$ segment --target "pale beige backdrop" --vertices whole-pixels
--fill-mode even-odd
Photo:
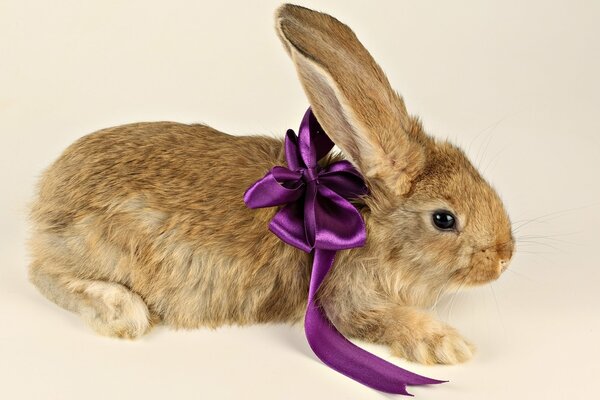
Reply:
[[[327,369],[312,356],[300,327],[271,326],[178,332],[159,327],[136,343],[97,337],[76,317],[46,301],[26,280],[25,213],[37,175],[70,143],[82,135],[104,127],[133,121],[162,120],[208,123],[231,134],[265,133],[282,135],[286,128],[296,128],[307,104],[291,64],[273,32],[272,14],[279,1],[57,1],[1,0],[0,5],[0,313],[0,399],[380,399],[386,397]],[[382,65],[412,112],[421,116],[428,131],[462,145],[502,194],[518,229],[519,250],[510,270],[495,284],[446,298],[435,311],[478,345],[480,351],[471,363],[450,367],[424,367],[389,358],[417,372],[452,381],[439,387],[412,389],[419,399],[600,399],[597,381],[600,370],[600,185],[597,178],[600,170],[600,1],[438,1],[426,0],[360,1],[299,1],[330,13],[349,24]],[[387,349],[370,345],[368,349],[387,357]]]

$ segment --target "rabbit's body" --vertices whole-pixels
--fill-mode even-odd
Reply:
[[[161,122],[135,124],[107,129],[82,138],[65,151],[43,176],[32,214],[34,224],[30,278],[43,294],[58,304],[81,315],[100,334],[134,338],[146,332],[155,320],[179,328],[267,322],[292,322],[301,320],[306,306],[311,262],[311,256],[280,241],[266,229],[277,209],[248,210],[242,199],[246,189],[275,165],[285,165],[283,140],[257,136],[239,137],[227,135],[206,126]],[[408,114],[401,98],[391,87],[382,71],[349,28],[328,15],[286,4],[277,11],[277,31],[294,62],[316,118],[327,133],[364,177],[371,193],[357,203],[368,230],[365,247],[337,252],[335,263],[317,295],[327,314],[342,334],[389,345],[395,354],[422,363],[455,363],[470,359],[473,347],[454,330],[421,309],[430,306],[448,289],[485,283],[498,278],[507,267],[514,249],[510,222],[499,197],[456,146],[427,137],[419,121]]]
[[[154,316],[175,327],[191,328],[224,324],[298,320],[302,317],[308,283],[308,256],[287,246],[266,231],[265,227],[275,210],[247,211],[240,194],[276,162],[283,163],[282,141],[265,137],[237,137],[224,134],[205,126],[158,122],[127,125],[104,130],[84,137],[70,147],[44,175],[33,214],[37,228],[31,241],[34,259],[31,272],[34,281],[62,304],[77,302],[87,298],[86,288],[91,286],[98,290],[98,282],[117,283],[139,295]],[[59,286],[45,285],[44,281],[60,282]],[[124,330],[123,335],[136,337],[136,333]],[[238,154],[233,161],[229,154]]]

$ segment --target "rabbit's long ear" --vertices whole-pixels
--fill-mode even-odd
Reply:
[[[276,11],[276,29],[296,67],[302,84],[311,104],[314,114],[330,137],[344,152],[371,184],[382,185],[393,193],[401,195],[409,190],[413,179],[423,167],[425,158],[423,146],[409,134],[411,124],[402,99],[392,89],[384,73],[353,33],[351,29],[331,16],[294,5],[285,4]]]

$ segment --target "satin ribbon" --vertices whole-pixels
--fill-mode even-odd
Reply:
[[[435,384],[444,382],[415,374],[386,361],[356,346],[345,338],[328,319],[316,298],[318,290],[334,262],[336,251],[364,246],[366,239],[366,228],[360,212],[348,201],[369,194],[361,174],[347,161],[338,161],[324,167],[318,166],[318,161],[332,149],[334,144],[322,129],[309,108],[305,114],[300,126],[298,138],[292,129],[286,132],[285,147],[287,167],[275,166],[261,179],[256,182],[245,192],[244,201],[249,208],[283,206],[270,222],[269,229],[283,241],[308,253],[313,253],[313,262],[305,320],[305,332],[309,345],[320,360],[333,369],[369,387],[388,393],[410,395],[406,390],[406,385],[418,385]]]

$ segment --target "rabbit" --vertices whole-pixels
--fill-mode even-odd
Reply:
[[[266,323],[301,323],[306,304],[312,256],[280,241],[266,229],[277,208],[247,209],[242,198],[246,189],[275,165],[285,165],[283,139],[264,136],[232,136],[205,125],[168,122],[148,122],[112,127],[84,136],[71,145],[42,175],[31,210],[29,279],[45,297],[78,315],[100,335],[133,339],[142,336],[158,323],[178,329]],[[324,162],[343,157],[351,162],[364,177],[371,194],[356,201],[367,228],[366,246],[340,252],[317,297],[336,329],[348,337],[386,345],[395,356],[423,364],[455,364],[471,359],[475,348],[452,327],[440,321],[427,311],[444,292],[494,281],[507,268],[515,250],[510,220],[498,194],[486,181],[458,147],[427,135],[418,119],[408,114],[403,99],[392,88],[383,72],[349,27],[329,15],[286,3],[275,12],[276,31],[294,65],[317,120],[342,152]]]

